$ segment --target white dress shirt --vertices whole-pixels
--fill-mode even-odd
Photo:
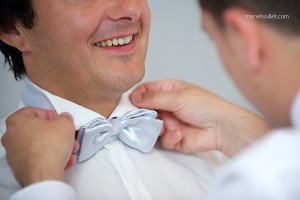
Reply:
[[[243,152],[220,171],[217,181],[212,190],[210,199],[215,200],[300,200],[300,134],[300,90],[294,101],[291,112],[292,127],[273,131],[270,135],[255,144]]]
[[[217,152],[211,152],[196,154],[185,155],[180,153],[154,148],[150,153],[146,154],[140,152],[127,146],[119,140],[114,138],[101,150],[90,159],[82,163],[77,163],[65,172],[65,181],[68,185],[61,182],[47,181],[32,185],[22,189],[15,179],[13,174],[4,157],[0,158],[0,199],[5,200],[11,197],[12,200],[25,199],[60,199],[69,200],[77,198],[81,200],[106,199],[117,199],[148,200],[155,199],[159,200],[194,199],[203,199],[210,184],[214,172],[226,158],[224,155]],[[48,109],[54,109],[59,114],[63,112],[69,112],[73,116],[76,129],[78,129],[92,120],[99,117],[105,118],[97,113],[72,102],[49,93],[33,84],[29,79],[25,78],[21,106],[36,106]],[[128,94],[125,93],[120,102],[109,118],[120,116],[129,111],[136,109],[128,100]]]

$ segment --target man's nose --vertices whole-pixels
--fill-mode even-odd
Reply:
[[[114,0],[110,9],[108,13],[109,17],[113,20],[126,20],[134,22],[139,20],[143,11],[142,9],[141,2],[142,1],[147,1],[145,0]]]

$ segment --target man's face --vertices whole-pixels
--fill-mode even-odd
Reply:
[[[147,49],[150,23],[150,11],[146,0],[53,0],[49,1],[41,0],[32,0],[36,14],[36,24],[34,28],[29,30],[25,29],[25,33],[30,49],[29,51],[23,53],[24,60],[29,77],[37,84],[42,87],[63,97],[72,99],[72,95],[87,95],[86,98],[92,97],[95,94],[100,93],[105,96],[123,93],[141,80],[144,74],[144,63]]]

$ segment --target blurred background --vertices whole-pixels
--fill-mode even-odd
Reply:
[[[162,79],[182,79],[199,85],[231,101],[249,109],[254,110],[242,96],[231,80],[222,66],[216,50],[213,43],[201,29],[200,22],[200,11],[196,0],[148,0],[149,5],[152,12],[152,23],[149,44],[148,54],[146,62],[146,75],[143,81],[148,81]],[[20,97],[20,90],[22,83],[15,81],[12,72],[8,72],[8,66],[4,67],[4,61],[1,53],[0,60],[0,119],[5,117],[17,108]]]

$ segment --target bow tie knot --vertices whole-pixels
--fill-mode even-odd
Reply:
[[[92,121],[86,125],[81,127],[77,139],[81,146],[78,155],[78,162],[82,162],[90,158],[105,146],[108,142],[111,137],[116,136],[120,140],[127,145],[131,147],[139,150],[145,153],[150,152],[155,144],[158,137],[160,133],[162,126],[162,121],[156,119],[157,114],[155,111],[142,109],[137,109],[139,110],[134,110],[127,113],[124,116],[107,119],[98,118]]]
[[[112,135],[117,135],[121,133],[123,128],[123,126],[121,122],[120,123],[120,118],[113,118],[109,120],[111,122],[112,126]]]

